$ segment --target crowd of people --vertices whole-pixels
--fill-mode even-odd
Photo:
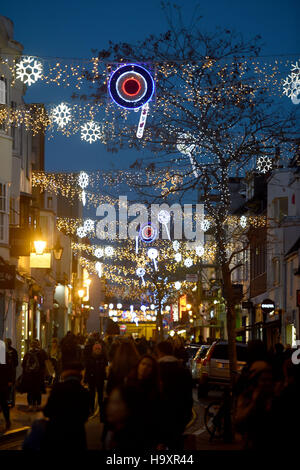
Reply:
[[[102,427],[101,443],[104,450],[179,450],[184,448],[183,433],[192,416],[193,398],[193,382],[187,363],[189,358],[183,339],[177,336],[157,343],[144,337],[140,338],[109,336],[104,339],[97,333],[84,337],[69,332],[60,342],[54,337],[47,352],[41,348],[39,341],[33,340],[23,359],[21,376],[16,380],[17,354],[10,341],[6,340],[6,365],[0,365],[0,405],[6,421],[6,430],[10,427],[9,408],[14,405],[15,388],[22,393],[27,393],[28,411],[42,410],[45,418],[36,420],[23,445],[24,450],[44,450],[53,448],[65,451],[75,448],[83,450],[87,448],[85,424],[90,416],[96,415],[98,411]],[[268,351],[262,341],[256,340],[248,343],[246,364],[240,374],[232,391],[232,421],[234,434],[246,449],[256,449],[293,442],[293,437],[289,431],[300,410],[298,401],[300,382],[299,366],[292,361],[294,351],[277,343],[273,352]],[[51,390],[45,406],[41,408],[41,397],[49,383]]]

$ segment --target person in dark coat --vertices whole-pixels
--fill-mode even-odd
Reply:
[[[46,392],[45,391],[44,379],[45,375],[45,362],[47,358],[47,354],[44,350],[40,348],[40,344],[38,340],[32,340],[29,351],[25,355],[22,362],[23,374],[22,389],[23,387],[24,392],[27,392],[28,410],[30,411],[34,410],[35,412],[41,404],[41,394]]]
[[[192,387],[193,389],[192,377],[189,371],[173,354],[173,348],[171,343],[167,341],[162,341],[157,346],[157,350],[159,369],[161,393],[161,416],[164,417],[159,430],[160,436],[160,441],[170,450],[183,449],[183,433],[192,416],[192,408],[193,404]]]
[[[85,427],[85,423],[89,415],[89,392],[81,385],[82,375],[82,365],[77,362],[75,363],[65,364],[65,367],[61,374],[61,378],[62,382],[56,383],[53,387],[47,403],[43,410],[44,415],[48,420],[39,420],[32,425],[32,430],[23,443],[23,450],[36,450],[72,453],[87,450]]]
[[[84,382],[88,384],[90,395],[90,413],[93,414],[94,410],[95,396],[97,390],[98,401],[100,412],[100,417],[103,418],[103,401],[104,383],[106,376],[106,367],[108,363],[106,355],[103,350],[103,346],[99,343],[95,343],[92,348],[92,352],[90,356],[86,358],[85,367],[85,371]]]
[[[10,338],[6,338],[5,343],[6,343],[8,358],[8,362],[10,366],[12,369],[12,383],[10,387],[9,388],[9,397],[8,401],[10,406],[13,407],[15,406],[15,393],[16,373],[16,369],[18,365],[19,361],[18,360],[18,354],[15,348],[12,347],[12,341]]]
[[[4,416],[6,424],[5,431],[9,430],[11,426],[10,418],[10,414],[8,402],[9,394],[9,389],[13,382],[13,378],[14,374],[13,368],[9,361],[9,355],[6,349],[6,355],[5,364],[0,364],[0,408]]]

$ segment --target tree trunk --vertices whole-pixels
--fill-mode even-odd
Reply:
[[[222,274],[224,286],[224,290],[223,294],[226,302],[227,308],[227,321],[228,343],[228,351],[229,361],[230,377],[231,385],[233,386],[236,380],[237,366],[236,339],[236,321],[235,304],[230,271],[227,263],[222,266]]]

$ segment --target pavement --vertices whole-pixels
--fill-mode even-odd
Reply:
[[[203,450],[224,451],[241,450],[241,445],[236,442],[231,444],[225,443],[220,439],[214,439],[210,442],[210,436],[205,427],[204,422],[204,414],[205,408],[211,401],[220,398],[220,392],[210,392],[207,398],[198,401],[196,390],[194,392],[194,401],[193,416],[184,433],[185,445],[185,450]],[[43,417],[42,411],[34,412],[28,412],[27,405],[26,394],[17,394],[16,399],[16,406],[11,409],[11,420],[12,424],[11,428],[8,432],[3,433],[5,423],[2,414],[0,416],[0,450],[21,450],[23,440],[26,434],[35,420]],[[104,425],[100,423],[98,410],[96,410],[95,415],[91,417],[86,424],[86,431],[88,446],[88,450],[101,450],[101,437]],[[42,396],[42,406],[46,403],[49,391],[47,394]]]

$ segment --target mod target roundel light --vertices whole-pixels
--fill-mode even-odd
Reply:
[[[111,96],[117,105],[127,109],[135,109],[139,108],[148,102],[151,98],[154,92],[154,82],[150,73],[144,68],[135,64],[129,64],[121,66],[116,70],[111,75],[108,87]]]
[[[157,229],[154,225],[146,224],[143,226],[142,226],[139,233],[140,237],[141,240],[147,243],[153,242],[156,239],[157,235]]]

